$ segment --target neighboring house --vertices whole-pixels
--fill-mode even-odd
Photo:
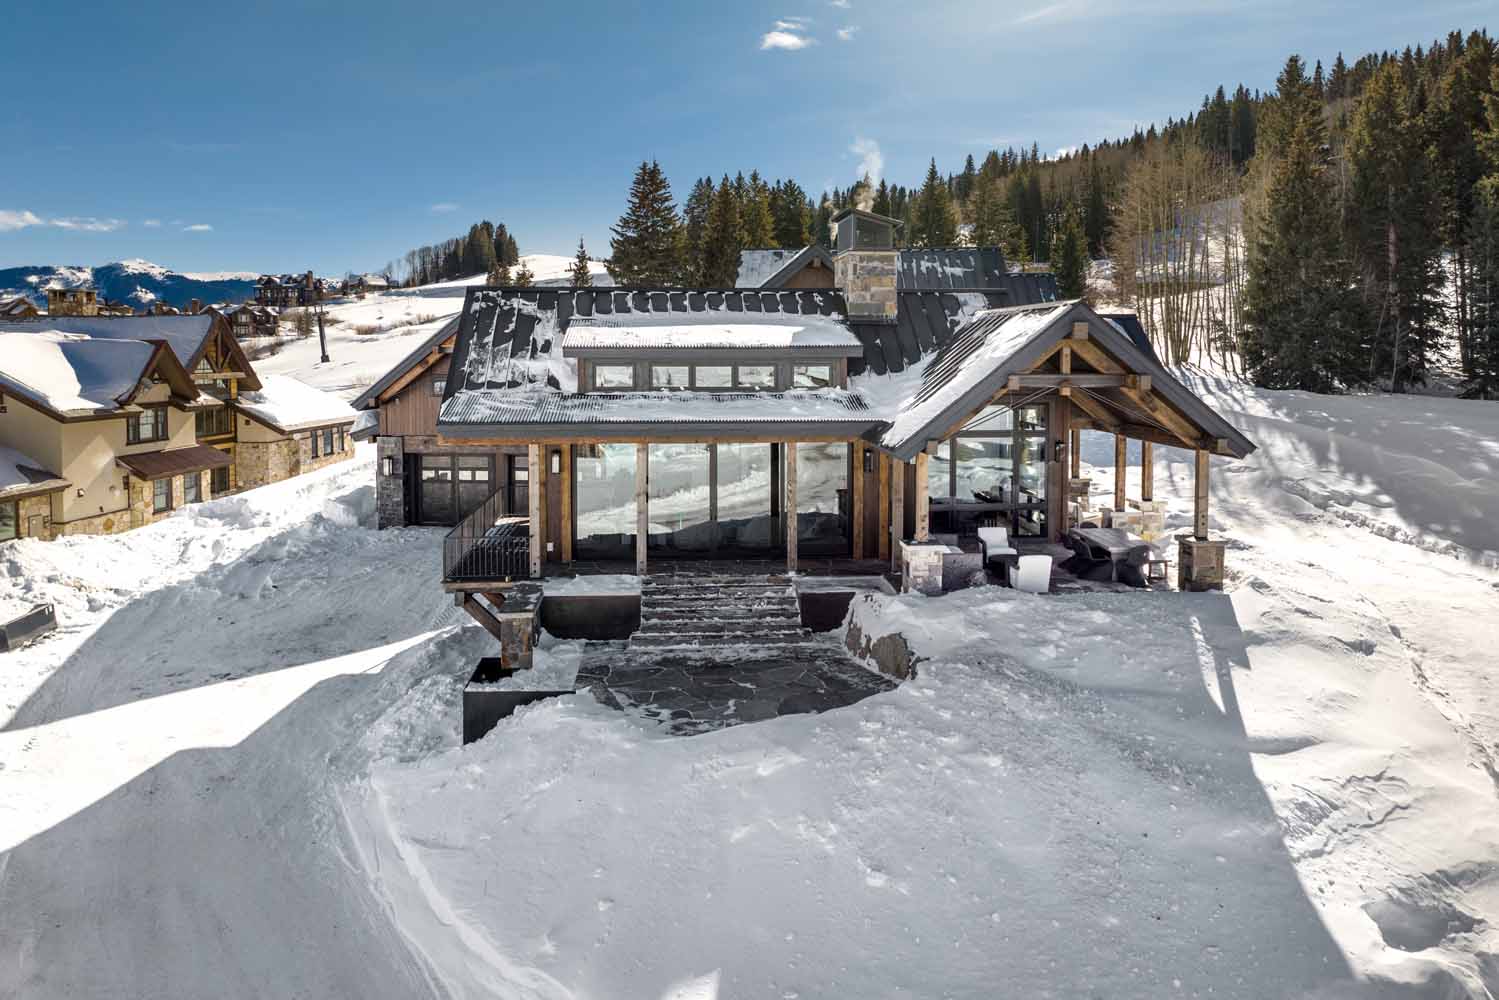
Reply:
[[[50,538],[54,497],[70,485],[67,481],[42,467],[41,463],[9,447],[0,446],[0,542],[22,537]]]
[[[256,301],[258,305],[280,308],[311,305],[324,299],[328,292],[325,280],[315,277],[311,270],[301,275],[262,275],[256,280]]]
[[[235,305],[206,307],[206,309],[217,312],[229,322],[234,335],[238,339],[257,337],[274,336],[278,331],[279,312],[276,308],[252,303]]]
[[[459,321],[455,316],[352,402],[355,409],[370,418],[356,436],[376,438],[378,447],[376,490],[379,527],[410,525],[452,525],[497,491],[505,513],[524,514],[528,508],[528,455],[525,446],[491,447],[439,442],[436,425],[439,406],[444,394],[450,359]]]
[[[285,478],[350,456],[349,430],[356,414],[341,400],[281,376],[263,385],[222,314],[207,312],[198,315],[122,318],[69,317],[0,325],[0,443],[31,457],[71,485],[52,502],[52,534],[122,531],[178,506]],[[138,492],[143,481],[155,491],[144,508]]]
[[[832,257],[837,287],[829,290],[470,289],[460,316],[436,425],[438,447],[527,451],[528,493],[520,546],[493,541],[520,511],[497,491],[445,544],[445,578],[451,588],[484,591],[519,576],[541,576],[550,562],[619,560],[643,572],[656,560],[773,558],[794,570],[804,556],[892,560],[907,540],[972,536],[980,525],[1001,524],[1020,540],[1060,542],[1070,526],[1069,490],[1081,429],[1107,430],[1118,438],[1116,509],[1123,509],[1123,444],[1128,438],[1195,451],[1198,481],[1197,536],[1205,539],[1208,455],[1244,457],[1255,446],[1164,369],[1151,351],[1115,322],[1080,302],[1056,302],[1051,284],[1009,281],[988,289],[902,288],[903,253],[893,248],[895,221],[847,211],[837,217],[839,245]],[[915,282],[992,280],[1009,272],[978,257],[963,262],[908,256]],[[974,278],[920,275],[971,263]]]
[[[0,394],[5,410],[0,416],[0,444],[29,457],[68,487],[50,494],[46,530],[49,535],[115,532],[137,527],[207,495],[211,470],[229,465],[229,457],[217,449],[196,443],[194,418],[198,387],[164,342],[97,339],[35,327],[25,332],[0,331]],[[28,524],[34,524],[38,511],[28,512]]]
[[[263,377],[260,389],[242,392],[232,405],[238,416],[237,440],[238,444],[237,465],[240,487],[251,487],[278,481],[351,458],[354,446],[352,429],[357,413],[346,401],[287,376],[270,375]]]
[[[99,312],[99,304],[96,290],[88,287],[67,287],[52,285],[45,288],[48,304],[48,316],[96,316]]]
[[[348,278],[343,284],[342,290],[343,294],[361,296],[367,293],[375,293],[388,291],[390,286],[389,282],[383,275],[373,274],[365,274]]]
[[[735,284],[739,288],[834,288],[833,263],[831,254],[818,243],[798,249],[748,249],[741,252],[739,269]]]
[[[42,314],[26,296],[19,296],[11,299],[0,299],[0,321],[33,319],[38,317]]]

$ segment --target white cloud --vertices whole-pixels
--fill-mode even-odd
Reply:
[[[18,210],[0,210],[0,232],[6,232],[43,224],[43,220],[30,211]]]
[[[197,223],[185,226],[183,232],[212,232],[214,227],[210,224]]]
[[[784,31],[777,30],[768,32],[762,36],[760,46],[761,50],[778,49],[789,50],[793,51],[802,49],[814,44],[813,40],[802,35]]]
[[[437,214],[445,214],[454,212],[460,207],[457,203],[451,202],[439,202],[430,206],[430,212]]]
[[[863,137],[857,137],[849,148],[850,152],[860,157],[858,175],[860,179],[867,174],[873,182],[877,183],[882,176],[884,163],[882,152],[877,141]]]
[[[142,224],[148,228],[158,228],[162,225],[161,220],[157,219],[145,219]]]
[[[1027,24],[1042,21],[1056,19],[1061,15],[1068,13],[1069,3],[1055,3],[1025,13],[1015,19],[1015,24]]]
[[[778,31],[797,32],[804,31],[808,23],[806,19],[797,17],[797,18],[782,19],[775,21],[773,28]]]
[[[839,40],[845,42],[851,41],[854,35],[859,30],[858,26],[846,26],[837,30],[836,34]]]
[[[1056,150],[1053,159],[1060,159],[1065,156],[1076,154],[1079,150],[1079,146],[1074,144],[1069,146],[1061,147]]]
[[[830,6],[842,9],[849,9],[851,5],[849,0],[829,0]]]

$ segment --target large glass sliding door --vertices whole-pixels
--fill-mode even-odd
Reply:
[[[850,446],[845,443],[798,443],[797,448],[796,513],[798,553],[804,555],[845,556],[849,554],[851,542]]]
[[[636,446],[631,444],[576,445],[574,452],[575,559],[633,560],[635,556],[637,517],[635,497],[636,471]]]
[[[774,491],[780,480],[776,467],[778,449],[770,444],[721,443],[716,445],[716,518],[721,531],[720,548],[727,555],[764,556],[785,549],[780,513],[781,505],[774,500]]]
[[[720,530],[712,515],[710,446],[703,444],[654,444],[648,446],[649,478],[648,493],[649,551],[658,555],[701,555],[715,551],[719,546]]]

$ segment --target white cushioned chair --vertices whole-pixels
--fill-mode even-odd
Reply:
[[[1009,573],[1010,586],[1019,591],[1037,594],[1047,593],[1049,589],[1052,565],[1052,555],[1026,555],[1019,557],[1017,564],[1011,567]]]

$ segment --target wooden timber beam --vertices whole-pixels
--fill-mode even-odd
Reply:
[[[880,558],[890,560],[892,571],[900,571],[900,550],[899,541],[903,538],[905,478],[906,464],[885,456],[887,460],[883,477],[883,489],[888,492],[889,500],[880,550]]]
[[[561,508],[561,535],[560,540],[561,558],[564,563],[573,563],[573,525],[574,483],[571,445],[564,444],[560,446],[560,467],[559,484]]]
[[[648,446],[643,443],[637,444],[636,467],[635,501],[637,510],[636,515],[636,571],[639,576],[645,576],[647,572],[647,553],[649,524],[648,475]]]
[[[1208,495],[1209,483],[1210,453],[1204,449],[1197,449],[1195,453],[1194,484],[1194,538],[1205,541],[1208,537],[1208,526],[1209,502]]]
[[[538,444],[530,444],[528,448],[528,464],[530,479],[527,492],[528,496],[528,518],[529,574],[532,579],[540,578],[542,574],[542,522],[545,515],[543,488],[540,472],[543,468],[543,447]]]
[[[854,559],[864,559],[865,497],[864,443],[856,440],[851,445],[851,464],[852,550]]]
[[[1079,393],[1071,397],[1072,403],[1090,417],[1094,427],[1116,433],[1121,424],[1117,416],[1101,401],[1084,393]]]
[[[1114,510],[1123,511],[1126,506],[1126,477],[1127,439],[1123,433],[1115,433],[1114,471]]]
[[[928,472],[929,456],[924,450],[915,456],[915,515],[914,540],[919,543],[928,542],[930,534],[930,499],[928,485]]]
[[[878,555],[882,559],[890,559],[890,537],[899,531],[899,526],[905,519],[905,511],[901,511],[901,495],[898,491],[905,488],[905,476],[891,477],[890,468],[895,462],[881,450],[875,457],[880,465],[880,478],[878,478],[878,495],[875,501],[880,507],[880,538],[878,538]],[[893,491],[891,478],[896,478]],[[895,468],[898,473],[902,466],[896,465]],[[895,528],[889,528],[895,522]]]
[[[455,603],[488,632],[503,646],[505,640],[504,631],[500,623],[481,602],[476,599],[472,593],[457,593]]]
[[[793,573],[797,572],[798,553],[797,549],[798,535],[797,492],[797,444],[793,441],[784,442],[786,478],[786,546],[787,572]]]
[[[1080,478],[1080,429],[1075,415],[1071,415],[1069,419],[1069,436],[1070,474],[1071,478]],[[1074,405],[1080,405],[1078,396],[1073,398]]]
[[[1143,503],[1153,500],[1153,480],[1154,476],[1153,461],[1153,455],[1154,443],[1147,440],[1142,440],[1142,456],[1141,499]]]
[[[1085,321],[1074,321],[1071,330],[1069,337],[1072,341],[1081,341],[1085,342],[1089,340],[1089,324]]]
[[[1007,385],[1008,390],[1013,393],[1026,388],[1072,387],[1087,388],[1120,388],[1129,386],[1130,380],[1137,377],[1126,374],[1081,373],[1059,374],[1037,373],[1010,376]]]

